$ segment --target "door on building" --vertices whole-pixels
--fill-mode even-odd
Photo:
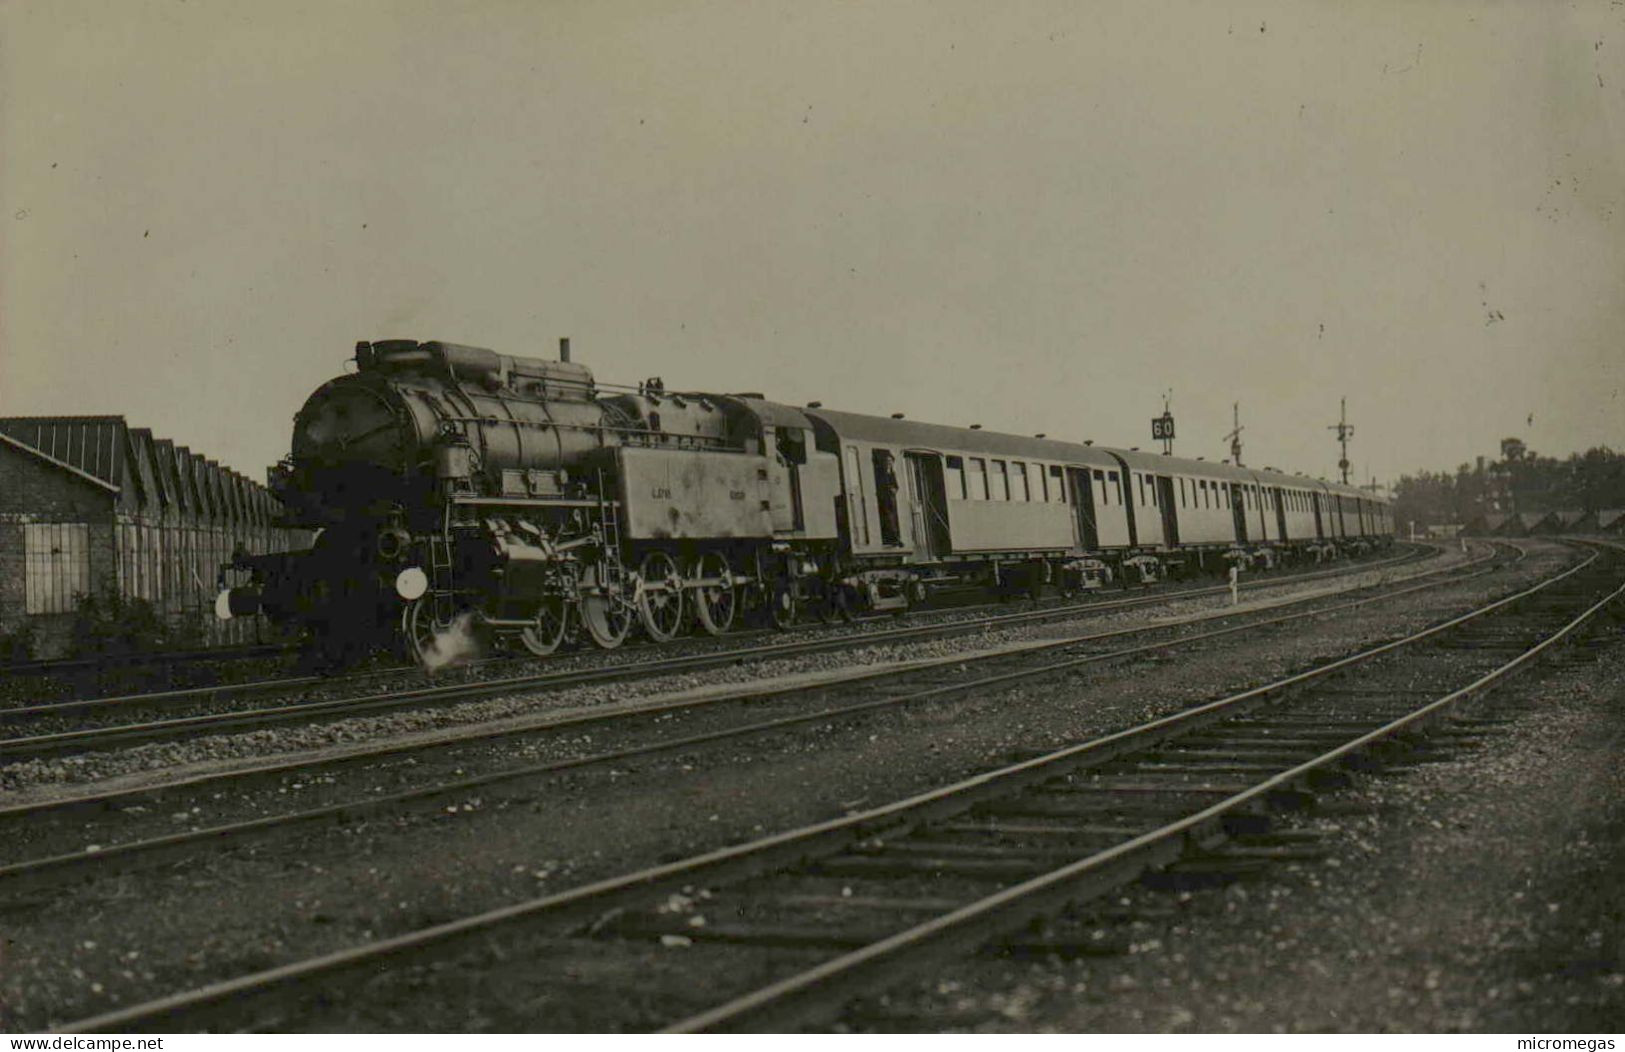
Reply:
[[[943,466],[938,454],[909,452],[905,454],[910,490],[913,498],[911,512],[916,555],[925,559],[939,558],[951,550]]]
[[[1091,551],[1098,550],[1100,544],[1088,469],[1068,468],[1067,472],[1080,547]]]
[[[1177,515],[1174,500],[1174,481],[1170,476],[1154,476],[1159,506],[1161,511],[1165,543],[1169,548],[1179,545]]]

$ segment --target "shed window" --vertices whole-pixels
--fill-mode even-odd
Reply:
[[[946,488],[949,497],[953,499],[964,499],[968,496],[963,458],[958,456],[949,456],[945,458],[946,470]]]
[[[988,485],[986,475],[986,463],[983,458],[969,458],[967,474],[970,499],[977,500],[985,500],[989,499]]]
[[[999,502],[1009,501],[1010,497],[1010,490],[1006,462],[995,458],[991,463],[991,471],[988,481],[991,500]]]
[[[83,523],[30,523],[24,525],[25,575],[25,611],[30,614],[68,613],[74,609],[75,597],[90,592],[90,577],[88,543],[88,525]]]

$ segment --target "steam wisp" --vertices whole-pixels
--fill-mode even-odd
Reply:
[[[456,616],[447,629],[434,629],[432,641],[422,650],[422,666],[431,673],[469,661],[480,656],[481,646],[472,628],[473,616],[472,612],[464,611]]]

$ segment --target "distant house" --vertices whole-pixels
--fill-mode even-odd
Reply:
[[[1497,535],[1509,517],[1504,515],[1496,514],[1486,514],[1475,517],[1463,525],[1461,532],[1471,536],[1492,536]]]
[[[1550,513],[1524,512],[1505,517],[1503,522],[1493,532],[1494,536],[1511,537],[1526,537],[1532,535]]]
[[[1564,535],[1576,532],[1576,525],[1585,517],[1585,513],[1577,510],[1548,512],[1539,522],[1529,529],[1531,534],[1546,535]]]
[[[1607,534],[1616,534],[1625,533],[1625,509],[1608,509],[1595,512],[1595,528],[1592,532]]]
[[[0,417],[0,634],[32,629],[34,658],[58,656],[67,648],[76,607],[82,595],[112,593],[149,602],[171,624],[191,620],[210,642],[231,642],[252,636],[253,622],[216,624],[211,615],[218,569],[238,546],[257,553],[302,546],[303,534],[277,526],[280,505],[265,487],[142,428],[130,428],[122,416]]]

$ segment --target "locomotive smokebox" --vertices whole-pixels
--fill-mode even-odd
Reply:
[[[291,459],[298,473],[293,489],[321,493],[327,506],[362,506],[386,494],[407,501],[407,487],[427,469],[443,483],[457,479],[454,490],[480,489],[476,476],[500,491],[505,471],[569,471],[606,442],[602,411],[591,371],[583,365],[560,361],[500,355],[488,349],[438,341],[385,340],[357,345],[358,372],[331,380],[315,392],[296,416]]]

